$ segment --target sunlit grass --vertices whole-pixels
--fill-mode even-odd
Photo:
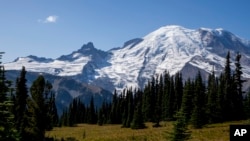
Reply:
[[[163,141],[170,140],[165,138],[169,135],[165,132],[172,132],[173,127],[172,122],[161,122],[162,127],[157,128],[153,128],[151,123],[146,123],[147,129],[133,130],[129,128],[121,128],[121,125],[106,125],[102,126],[94,125],[83,124],[79,124],[75,127],[70,127],[54,128],[53,130],[46,133],[46,136],[55,138],[59,139],[63,138],[72,137],[79,141]],[[192,129],[190,126],[189,128],[191,132],[191,137],[190,141],[229,141],[229,124],[243,124],[250,123],[247,121],[236,121],[234,122],[230,122],[215,124],[206,125],[203,129]]]

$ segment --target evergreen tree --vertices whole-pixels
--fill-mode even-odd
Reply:
[[[215,73],[213,69],[212,74],[209,75],[208,79],[208,83],[207,92],[208,98],[206,108],[206,112],[208,120],[208,123],[214,123],[218,121],[217,114],[219,113],[215,110],[217,110],[217,98],[218,86],[218,82],[215,76]]]
[[[128,112],[125,124],[124,128],[125,127],[129,128],[133,118],[134,107],[133,98],[132,88],[128,90],[127,91],[126,96],[127,106]]]
[[[189,139],[191,134],[190,133],[188,130],[187,124],[188,125],[182,112],[178,112],[177,115],[176,119],[177,117],[177,119],[175,123],[174,124],[173,132],[169,135],[171,135],[170,138],[171,136],[171,141],[184,141]]]
[[[175,103],[174,107],[175,111],[179,111],[181,107],[183,93],[183,89],[182,74],[179,72],[177,72],[175,76]]]
[[[45,137],[45,130],[50,126],[52,121],[50,117],[52,116],[49,114],[49,100],[51,92],[52,86],[51,84],[47,83],[42,75],[40,75],[33,83],[30,89],[31,97],[32,98],[28,98],[28,103],[27,101],[28,107],[27,117],[29,122],[27,124],[29,128],[28,128],[26,132],[27,132],[30,141],[43,141]]]
[[[202,127],[205,123],[205,108],[204,110],[205,104],[205,87],[202,81],[202,78],[200,72],[198,72],[197,76],[196,76],[194,92],[194,102],[193,100],[194,106],[191,117],[191,122],[194,128],[202,128]]]
[[[235,61],[235,71],[234,80],[236,91],[233,96],[234,105],[233,109],[234,107],[235,111],[234,109],[235,113],[235,120],[239,120],[244,118],[243,100],[243,94],[244,92],[242,90],[243,84],[245,81],[246,80],[242,80],[242,73],[243,75],[241,64],[240,65],[241,54],[237,53]]]
[[[19,128],[23,128],[21,126],[23,120],[27,105],[27,101],[26,101],[28,97],[28,92],[26,84],[27,81],[25,77],[26,73],[25,67],[22,67],[22,71],[21,71],[19,79],[18,77],[16,83],[16,87],[15,104],[15,118],[17,130],[22,130]]]
[[[188,121],[190,120],[193,108],[193,104],[192,100],[193,102],[194,92],[194,85],[192,81],[191,83],[190,77],[185,83],[183,97],[182,99],[181,110],[180,110],[186,122],[190,122]]]
[[[143,116],[146,122],[147,121],[152,121],[152,113],[151,108],[152,110],[151,106],[152,108],[151,101],[151,93],[150,89],[151,85],[149,80],[148,83],[145,87],[144,89],[142,108]]]
[[[103,110],[101,107],[98,112],[98,119],[97,123],[100,127],[101,126],[104,124],[104,117],[105,119],[104,115],[105,116],[103,112]]]
[[[146,127],[144,123],[142,112],[142,106],[141,102],[138,102],[136,107],[135,110],[133,117],[132,123],[131,124],[131,128],[134,129],[142,129]]]
[[[165,119],[169,120],[173,120],[174,119],[174,115],[175,111],[174,112],[175,98],[174,84],[174,80],[173,78],[175,77],[171,76],[170,78],[170,82],[168,88],[169,89],[166,94],[166,100],[165,98],[166,102],[165,100],[166,104],[166,114],[167,118]]]
[[[232,103],[233,96],[232,96],[234,91],[236,91],[233,88],[232,83],[231,70],[230,63],[231,65],[230,57],[230,53],[229,51],[226,57],[225,69],[224,70],[223,78],[222,78],[224,82],[224,99],[222,111],[223,113],[223,119],[226,120],[232,120],[232,115],[233,105],[233,101]]]
[[[48,81],[47,82],[46,80],[44,93],[45,97],[45,111],[47,112],[46,115],[46,124],[47,122],[46,130],[50,130],[55,126],[57,125],[58,121],[58,117],[57,110],[55,102],[55,92],[51,89],[53,88],[52,84]]]
[[[16,83],[16,92],[14,106],[14,113],[15,125],[20,135],[22,141],[23,139],[23,141],[27,140],[26,136],[25,129],[27,125],[26,123],[28,122],[26,117],[28,116],[24,114],[28,113],[27,112],[27,104],[28,92],[26,84],[27,80],[26,79],[26,72],[25,67],[22,67],[22,69],[19,77],[17,78]]]
[[[119,106],[119,101],[117,93],[117,92],[115,89],[113,96],[111,109],[110,118],[110,123],[115,124],[119,124],[120,122],[120,120],[118,120],[122,117],[119,116],[119,112],[120,106],[119,108],[120,104]]]
[[[216,107],[215,112],[216,110],[215,116],[216,114],[216,122],[222,122],[224,120],[223,113],[224,113],[223,110],[225,106],[224,105],[225,98],[224,100],[225,93],[224,90],[225,84],[225,80],[223,78],[223,74],[221,74],[218,81],[219,81],[218,86],[216,101],[216,105],[217,103]]]
[[[157,77],[156,80],[156,90],[155,95],[156,93],[156,98],[155,98],[156,100],[154,112],[154,120],[152,120],[156,123],[152,126],[155,127],[160,127],[160,123],[159,125],[162,115],[162,109],[161,111],[162,103],[163,87],[163,79],[161,75],[160,74],[160,78]],[[159,82],[158,80],[159,78]]]
[[[92,95],[90,102],[90,104],[87,111],[87,123],[92,124],[96,124],[97,122],[97,117],[94,104],[94,99]]]
[[[162,100],[162,118],[163,120],[167,120],[168,114],[168,107],[169,109],[168,105],[168,101],[170,90],[170,75],[166,70],[163,75],[164,83],[163,89]]]
[[[9,92],[11,84],[10,82],[6,80],[5,75],[5,71],[4,66],[1,65],[1,61],[0,62],[0,140],[3,141],[17,141],[19,140],[19,136],[15,128],[14,121],[14,116],[11,111],[13,108],[13,103],[14,102],[10,101],[10,96]],[[0,54],[0,59],[1,59],[2,53],[1,51]]]

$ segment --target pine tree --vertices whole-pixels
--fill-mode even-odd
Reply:
[[[133,114],[133,119],[131,124],[131,128],[134,129],[142,129],[146,127],[144,123],[142,112],[142,105],[140,100],[137,104],[136,108],[135,109],[134,116]]]
[[[236,89],[236,91],[233,96],[234,105],[233,109],[234,107],[235,111],[234,109],[235,113],[235,120],[239,120],[244,118],[243,100],[243,94],[244,92],[242,90],[243,84],[245,81],[246,80],[242,80],[242,73],[243,75],[241,64],[240,65],[241,54],[237,53],[235,61],[236,61],[235,64],[235,70],[234,81]]]
[[[156,98],[155,98],[156,100],[154,112],[154,120],[153,120],[155,124],[154,123],[153,127],[160,127],[160,121],[162,116],[162,112],[161,108],[162,106],[162,102],[163,86],[163,79],[161,75],[160,74],[160,78],[157,77],[156,80],[156,90],[155,95],[156,93]]]
[[[191,114],[193,110],[193,104],[192,100],[193,102],[194,92],[194,85],[192,81],[191,83],[190,77],[185,83],[183,95],[181,107],[181,110],[180,110],[182,114],[185,119],[185,121],[189,122],[190,118],[191,118]]]
[[[208,123],[214,123],[218,121],[217,116],[218,112],[216,111],[217,109],[217,98],[218,86],[218,82],[215,76],[215,73],[213,69],[212,74],[209,75],[208,80],[207,94],[208,96],[206,108],[206,112],[208,120]]]
[[[0,62],[0,140],[3,141],[17,141],[19,140],[19,136],[15,128],[14,121],[14,116],[11,111],[13,108],[13,103],[10,99],[9,90],[11,85],[10,81],[7,81],[5,77],[5,71],[4,66],[1,65],[1,60]],[[3,53],[1,51],[0,53],[0,60]]]
[[[167,120],[168,114],[168,107],[169,109],[168,105],[168,101],[170,89],[169,90],[170,86],[170,75],[166,70],[163,75],[163,77],[164,81],[163,79],[164,84],[163,88],[162,101],[162,118],[163,120]]]
[[[97,122],[97,117],[94,104],[94,99],[92,95],[90,102],[90,104],[87,111],[87,123],[92,124],[96,124]]]
[[[170,138],[171,136],[171,141],[184,141],[189,139],[191,134],[190,133],[188,130],[187,125],[188,125],[182,112],[178,112],[177,115],[176,119],[177,117],[177,119],[175,123],[174,124],[173,132],[169,135],[171,135]]]
[[[127,89],[126,98],[128,108],[128,112],[125,125],[124,127],[125,127],[129,128],[133,118],[134,107],[133,96],[132,89],[131,87],[128,91]]]
[[[152,113],[151,108],[152,110],[151,106],[152,108],[151,103],[151,93],[150,89],[151,85],[149,81],[148,82],[144,89],[143,96],[142,110],[144,119],[146,120],[144,121],[152,121]]]
[[[177,72],[175,76],[175,105],[174,107],[175,111],[179,111],[181,107],[183,93],[183,89],[182,74],[179,72]]]
[[[117,92],[115,89],[113,96],[111,110],[110,116],[110,120],[109,122],[113,124],[119,124],[120,122],[119,117],[120,119],[118,108],[119,110],[119,106],[120,106],[118,102],[119,102],[118,95],[117,96]]]
[[[15,125],[20,135],[21,139],[21,141],[24,141],[28,139],[24,137],[27,137],[26,133],[27,123],[26,125],[28,119],[25,117],[27,117],[26,112],[27,114],[27,104],[28,92],[26,84],[27,80],[26,79],[26,72],[25,67],[22,67],[22,69],[19,77],[17,78],[16,83],[16,92],[14,106],[14,113]]]
[[[217,93],[216,102],[216,110],[215,108],[216,114],[215,112],[216,118],[216,122],[220,122],[225,121],[224,117],[223,116],[224,111],[223,110],[225,106],[224,107],[224,103],[225,99],[224,100],[225,94],[225,90],[224,92],[225,84],[225,80],[223,78],[223,74],[221,74],[218,81],[219,82],[218,85]]]
[[[105,116],[102,108],[100,108],[98,112],[98,119],[97,123],[100,127],[101,126],[104,124],[104,117],[105,119],[104,115]]]
[[[194,106],[191,117],[191,122],[194,128],[202,128],[202,127],[205,123],[205,108],[204,110],[205,104],[205,87],[202,81],[202,78],[200,72],[198,72],[197,76],[196,76],[194,92],[194,102],[193,100]]]
[[[41,74],[33,83],[30,89],[31,97],[32,98],[28,98],[28,103],[27,101],[28,107],[27,117],[29,122],[27,124],[29,128],[30,129],[27,129],[29,140],[39,141],[43,141],[45,137],[45,130],[51,125],[52,119],[51,121],[51,116],[49,113],[49,102],[52,86],[51,84],[47,83],[46,83],[45,79]]]
[[[166,94],[166,99],[165,99],[167,109],[166,107],[166,110],[167,120],[172,120],[174,119],[174,115],[175,111],[174,112],[175,98],[174,84],[174,80],[173,78],[175,77],[171,76],[170,78],[170,82],[168,88],[169,89]]]
[[[227,121],[228,120],[232,120],[232,113],[231,115],[233,108],[233,101],[232,103],[233,96],[232,96],[234,91],[232,84],[231,70],[230,63],[231,65],[230,57],[230,53],[229,51],[226,57],[226,60],[224,72],[223,76],[224,86],[224,102],[222,110],[223,112],[223,119]]]
[[[49,130],[54,129],[52,128],[58,124],[58,119],[57,108],[55,102],[55,92],[51,89],[53,88],[52,84],[48,81],[47,82],[46,80],[44,93],[45,97],[45,109],[47,113],[45,114],[47,115],[46,118],[46,123],[48,123],[46,127],[46,130]]]

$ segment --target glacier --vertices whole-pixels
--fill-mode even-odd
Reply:
[[[189,70],[201,70],[206,73],[210,73],[214,69],[217,74],[221,72],[225,63],[225,57],[228,51],[231,51],[232,69],[234,69],[234,57],[238,51],[242,56],[243,77],[250,78],[250,41],[241,38],[228,31],[221,28],[215,29],[204,28],[194,29],[190,29],[176,25],[166,25],[152,32],[141,38],[133,39],[124,43],[123,47],[112,49],[108,51],[103,51],[95,48],[92,42],[83,45],[80,50],[74,51],[68,55],[63,55],[56,59],[49,59],[29,56],[25,57],[20,57],[12,62],[3,64],[7,70],[20,70],[23,65],[27,71],[43,73],[48,73],[53,75],[71,77],[79,81],[99,86],[110,91],[118,90],[119,91],[127,87],[133,87],[142,88],[152,76],[161,74],[165,71],[167,71],[172,75],[180,71],[187,76],[191,76],[197,73]]]

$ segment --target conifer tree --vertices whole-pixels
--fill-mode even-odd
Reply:
[[[134,116],[133,114],[133,119],[131,124],[131,128],[134,129],[142,129],[146,127],[144,123],[142,112],[142,105],[140,100],[137,104],[136,108],[135,109]]]
[[[143,96],[142,110],[144,119],[146,121],[152,121],[152,113],[151,108],[152,110],[151,106],[152,108],[151,103],[151,93],[150,89],[151,85],[149,80],[148,82],[144,89]]]
[[[243,94],[244,92],[242,90],[243,84],[245,81],[246,80],[242,80],[242,73],[243,75],[241,64],[240,65],[241,54],[237,53],[235,61],[235,70],[234,81],[236,90],[233,96],[234,105],[235,113],[235,120],[239,120],[244,118],[243,101]]]
[[[27,140],[26,136],[26,132],[25,131],[27,127],[27,125],[26,123],[28,122],[26,116],[27,118],[26,112],[27,114],[27,104],[28,92],[26,84],[27,80],[26,79],[26,72],[25,67],[22,67],[22,69],[19,77],[17,78],[16,83],[16,91],[14,105],[14,116],[16,129],[17,129],[20,135],[21,139],[21,141],[23,140],[23,141]]]
[[[217,92],[216,103],[217,104],[216,107],[215,112],[216,110],[216,122],[221,122],[225,120],[223,116],[223,112],[224,114],[223,110],[225,106],[224,105],[224,100],[225,102],[224,96],[225,98],[225,90],[224,92],[225,85],[225,81],[223,77],[223,73],[221,73],[221,74],[218,81],[219,81],[218,86]]]
[[[162,100],[162,118],[163,120],[167,120],[168,114],[168,107],[169,109],[168,105],[168,101],[170,90],[170,75],[166,70],[163,75],[164,83],[163,89]]]
[[[132,88],[128,90],[127,89],[126,99],[128,108],[128,112],[125,126],[123,126],[129,128],[131,123],[133,119],[134,106],[133,97]]]
[[[200,72],[198,72],[197,76],[196,76],[194,92],[194,102],[193,100],[194,106],[191,117],[191,122],[194,128],[202,128],[202,127],[205,123],[205,108],[204,110],[205,104],[205,87],[202,81],[202,78]]]
[[[160,124],[159,124],[162,117],[162,105],[163,89],[163,78],[161,74],[160,77],[160,78],[157,77],[156,80],[156,101],[154,113],[154,120],[155,124],[152,126],[156,127],[160,127]],[[158,80],[158,78],[159,79],[159,83]]]
[[[16,84],[16,88],[15,103],[15,114],[16,112],[15,116],[16,126],[18,130],[21,128],[22,120],[23,120],[27,105],[27,101],[26,101],[28,97],[28,92],[26,84],[27,81],[25,77],[26,73],[25,67],[22,67],[22,70],[20,74],[20,77],[17,78]]]
[[[19,136],[15,128],[14,121],[14,116],[11,111],[13,108],[13,103],[10,99],[10,97],[9,90],[11,85],[10,81],[7,81],[5,77],[5,71],[4,66],[1,65],[1,58],[3,53],[1,51],[0,54],[0,140],[3,141],[17,141],[19,140]]]
[[[192,81],[191,83],[190,77],[185,83],[184,89],[183,92],[183,96],[182,101],[181,108],[180,112],[181,111],[183,117],[187,123],[188,123],[191,117],[191,114],[193,109],[193,105],[194,89],[194,85]]]
[[[53,88],[52,84],[48,81],[47,82],[46,80],[44,93],[45,97],[45,111],[47,112],[46,115],[46,124],[47,122],[46,130],[50,130],[55,126],[58,124],[58,119],[57,108],[55,102],[55,92],[51,89]]]
[[[166,99],[166,103],[167,107],[166,110],[167,120],[173,120],[174,118],[174,113],[175,113],[174,109],[175,97],[174,84],[174,80],[173,78],[175,77],[171,76],[170,78],[170,82],[168,88],[169,86],[169,90],[167,92],[166,97],[165,101]]]
[[[175,75],[175,108],[174,106],[175,111],[179,111],[181,107],[183,93],[183,89],[182,74],[179,72],[178,71]]]
[[[101,126],[104,124],[104,113],[102,108],[100,108],[98,112],[98,119],[97,123],[100,127]]]
[[[97,114],[96,113],[94,103],[94,99],[92,95],[90,102],[90,104],[87,111],[87,123],[92,124],[96,124],[97,122]]]
[[[232,84],[231,70],[230,63],[231,65],[230,57],[230,53],[229,51],[226,57],[226,60],[225,67],[223,75],[224,87],[224,102],[222,110],[223,114],[223,119],[226,120],[232,120],[232,114],[231,114],[233,107],[233,101],[232,103],[233,95],[232,97],[234,90],[232,86],[233,82]]]
[[[209,75],[208,80],[207,94],[208,96],[206,108],[206,112],[208,120],[208,123],[214,123],[218,121],[217,116],[218,112],[215,110],[217,110],[217,106],[218,106],[216,101],[217,101],[218,84],[218,82],[215,76],[215,73],[213,69],[212,74]]]
[[[188,125],[182,112],[178,112],[176,117],[177,119],[175,123],[174,121],[174,125],[173,132],[169,135],[171,135],[170,138],[171,136],[171,141],[184,141],[189,139],[191,134],[190,133],[188,130],[187,124]]]
[[[120,119],[119,112],[119,106],[120,106],[118,102],[119,102],[118,95],[117,96],[117,92],[115,89],[113,96],[111,109],[110,118],[110,123],[116,124],[120,123],[119,117]]]
[[[50,117],[52,116],[49,113],[49,96],[51,93],[52,85],[47,83],[46,83],[45,79],[41,74],[33,83],[30,89],[31,97],[32,98],[28,98],[27,105],[28,103],[28,108],[27,117],[29,122],[27,124],[28,127],[27,132],[28,136],[30,139],[28,140],[35,141],[43,141],[45,137],[45,130],[50,126],[52,121]]]

